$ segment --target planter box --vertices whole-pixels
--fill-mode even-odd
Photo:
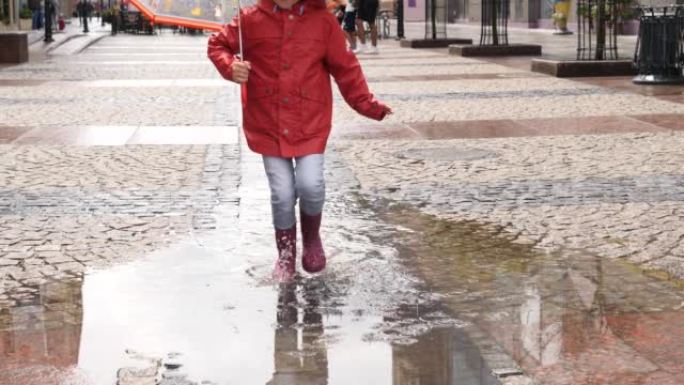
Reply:
[[[29,57],[28,52],[28,36],[26,32],[4,32],[0,34],[0,47],[4,47],[0,52],[0,63],[20,63],[27,62]]]
[[[401,40],[400,45],[403,48],[446,48],[453,44],[472,44],[472,39],[458,39],[448,38],[446,39],[421,39],[405,40]]]
[[[610,76],[633,76],[638,73],[631,60],[584,61],[562,60],[536,59],[532,59],[532,72],[537,72],[546,74],[557,77],[587,77]]]
[[[31,31],[32,29],[33,20],[31,19],[19,19],[19,25],[18,23],[19,29],[19,30],[24,31]]]
[[[539,56],[542,52],[542,45],[517,44],[513,44],[509,45],[501,45],[497,46],[487,45],[449,45],[449,54],[467,57],[507,56]]]

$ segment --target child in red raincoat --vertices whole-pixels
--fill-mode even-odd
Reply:
[[[332,93],[330,75],[334,78],[346,102],[359,113],[372,119],[381,120],[391,112],[390,108],[375,99],[369,90],[360,66],[354,54],[347,49],[345,38],[336,18],[327,11],[325,0],[260,0],[257,6],[244,9],[240,20],[243,40],[244,58],[239,58],[240,45],[237,19],[209,39],[208,56],[223,77],[246,87],[246,98],[243,102],[243,127],[249,148],[262,155],[271,193],[271,203],[278,255],[274,276],[281,282],[290,280],[295,276],[296,256],[296,225],[295,204],[299,198],[301,227],[303,241],[302,266],[307,272],[316,273],[325,269],[326,259],[319,233],[325,194],[323,173],[324,153],[332,122]]]

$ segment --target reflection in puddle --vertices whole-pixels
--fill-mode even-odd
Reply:
[[[275,333],[274,369],[273,378],[267,383],[274,385],[287,385],[291,384],[312,385],[327,384],[328,374],[328,366],[327,349],[324,334],[323,318],[319,309],[319,300],[316,293],[308,290],[305,285],[298,297],[296,284],[286,284],[280,286],[278,300],[277,325]]]
[[[71,369],[78,363],[80,351],[82,312],[81,282],[53,282],[41,286],[33,304],[11,308],[0,308],[0,384],[15,385],[46,383],[58,383],[73,384],[80,383],[84,378]],[[38,378],[47,382],[38,382]]]
[[[113,384],[122,385],[160,384],[164,385],[217,384],[334,384],[365,383],[403,385],[415,384],[488,385],[497,384],[480,358],[477,350],[452,328],[417,336],[413,344],[392,346],[384,341],[368,342],[365,335],[383,320],[334,304],[336,295],[323,279],[302,279],[274,290],[271,286],[245,284],[220,266],[219,261],[201,249],[186,246],[174,254],[155,256],[150,260],[95,273],[83,280],[53,282],[42,287],[36,305],[2,310],[0,385],[27,385]],[[194,263],[181,263],[193,259]]]
[[[429,291],[445,294],[444,301],[451,315],[469,322],[466,332],[472,335],[482,331],[492,339],[502,351],[520,364],[526,373],[542,384],[574,385],[605,384],[682,384],[679,375],[684,369],[684,294],[675,282],[659,280],[626,263],[606,259],[575,251],[565,251],[546,254],[531,247],[514,243],[504,234],[473,222],[455,223],[420,214],[404,206],[393,206],[380,202],[377,206],[385,219],[414,231],[405,232],[398,242],[405,246],[404,253],[406,264],[413,266],[412,271],[423,279]],[[485,347],[481,353],[489,355]]]
[[[416,343],[406,346],[394,346],[393,351],[393,372],[394,384],[438,384],[461,385],[498,385],[499,383],[491,374],[491,370],[480,355],[479,349],[473,344],[462,330],[453,328],[440,328],[430,330],[419,338]]]

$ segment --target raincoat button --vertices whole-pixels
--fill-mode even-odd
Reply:
[[[287,136],[289,134],[289,130],[287,129],[286,128],[283,132],[283,134]]]
[[[291,14],[288,16],[289,20],[294,20],[294,15]]]
[[[289,98],[286,97],[282,99],[282,101],[284,104],[288,104],[289,102]]]

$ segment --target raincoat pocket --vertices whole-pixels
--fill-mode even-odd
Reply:
[[[251,80],[247,82],[247,96],[246,107],[243,111],[245,121],[250,123],[251,131],[272,134],[277,130],[276,111],[277,108],[275,100],[275,96],[276,92],[275,87],[266,85],[258,82],[252,82]]]
[[[316,136],[326,133],[330,125],[331,117],[331,95],[324,88],[318,87],[302,87],[299,91],[299,95],[301,99],[301,118],[304,125],[303,133],[307,136]]]

